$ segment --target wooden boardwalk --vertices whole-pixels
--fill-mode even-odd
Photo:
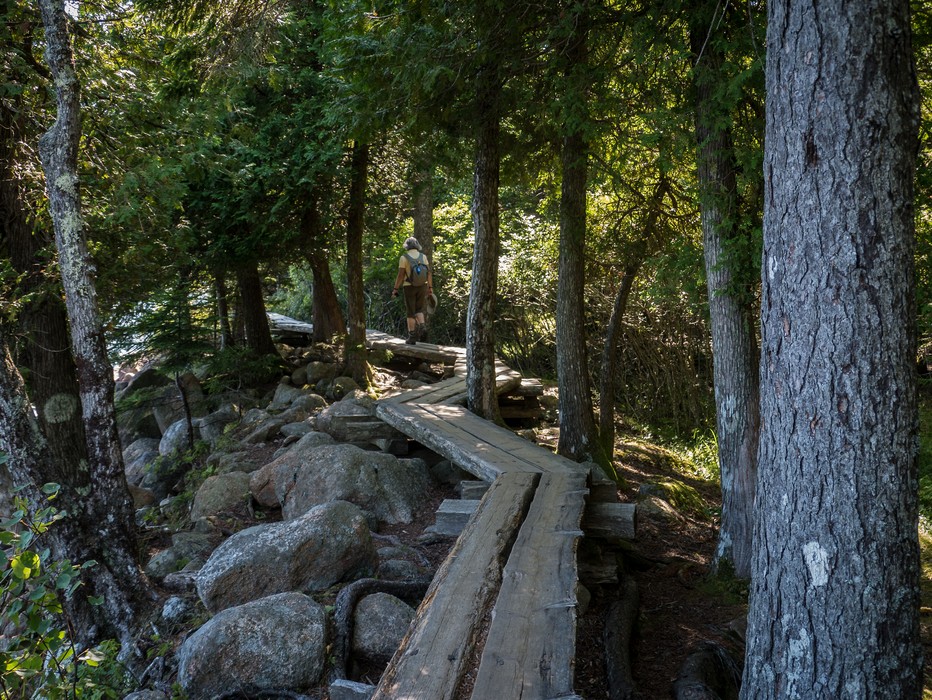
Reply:
[[[433,580],[402,643],[370,697],[379,700],[440,700],[469,697],[473,700],[542,700],[578,698],[573,689],[576,627],[578,570],[576,555],[590,483],[590,471],[469,412],[466,408],[465,350],[426,344],[409,345],[383,333],[367,330],[367,344],[400,355],[454,366],[453,376],[441,382],[379,400],[375,413],[381,420],[491,484]],[[501,393],[520,386],[521,376],[499,363],[497,385]]]

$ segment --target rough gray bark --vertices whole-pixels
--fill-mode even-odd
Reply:
[[[733,252],[741,235],[734,145],[729,115],[723,111],[719,94],[722,82],[731,78],[722,71],[723,58],[721,44],[713,35],[718,3],[706,1],[695,10],[690,28],[691,47],[697,60],[693,73],[695,97],[698,172],[705,266],[710,310],[717,437],[722,495],[722,512],[713,570],[723,561],[729,562],[738,578],[749,578],[752,547],[752,529],[759,430],[759,358],[751,307],[752,294],[738,288],[742,263],[750,267],[750,260],[744,261]]]
[[[601,452],[593,409],[586,348],[585,311],[586,210],[586,190],[588,171],[588,145],[583,131],[585,120],[586,81],[582,74],[587,55],[585,21],[585,10],[581,10],[564,52],[565,67],[564,72],[566,102],[570,103],[561,151],[562,182],[561,187],[558,280],[556,315],[556,348],[559,391],[559,416],[560,430],[558,453],[576,461],[592,458]]]
[[[46,56],[55,86],[57,117],[55,123],[40,139],[39,148],[46,181],[71,334],[71,345],[77,371],[88,461],[79,470],[74,508],[82,512],[77,518],[79,527],[70,530],[69,553],[97,549],[104,557],[91,576],[94,592],[105,600],[95,617],[108,632],[115,633],[124,644],[131,642],[134,623],[150,606],[151,590],[137,563],[133,510],[125,479],[113,404],[113,371],[107,357],[82,217],[77,162],[80,127],[79,86],[73,63],[71,47],[63,1],[41,0],[40,5],[46,36]],[[36,407],[48,416],[69,416],[78,409],[72,397],[63,393]],[[85,628],[78,633],[87,639],[96,637],[102,630]]]
[[[741,698],[755,698],[919,698],[922,693],[922,652],[918,637],[919,588],[917,512],[913,182],[918,126],[918,95],[911,55],[908,0],[793,2],[777,0],[768,4],[766,176],[763,274],[760,468],[746,663]]]
[[[499,195],[500,143],[499,104],[502,86],[498,66],[491,62],[481,70],[477,92],[478,112],[481,116],[477,132],[474,171],[474,185],[472,209],[474,228],[474,251],[470,295],[467,314],[467,336],[466,340],[468,405],[471,411],[487,419],[501,422],[495,383],[494,305],[497,287],[498,261],[500,248],[499,227]]]
[[[365,387],[369,385],[371,379],[365,342],[366,332],[364,291],[363,284],[363,242],[365,201],[368,171],[369,149],[368,145],[357,141],[352,148],[351,177],[347,223],[347,253],[346,258],[348,330],[344,354],[347,374],[353,378],[359,385]]]

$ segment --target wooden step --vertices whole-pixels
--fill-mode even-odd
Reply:
[[[459,536],[465,528],[469,520],[478,509],[480,501],[472,499],[445,499],[436,512],[436,522],[430,529],[438,534],[453,536]]]
[[[609,540],[636,540],[637,505],[633,503],[611,503],[589,502],[585,508],[581,525],[586,536]],[[444,499],[436,513],[436,524],[432,527],[437,533],[447,535],[458,535],[465,527],[469,519],[477,509],[480,500],[464,497],[459,499]],[[476,484],[483,491],[488,489],[488,484],[480,481],[467,481],[460,484]]]

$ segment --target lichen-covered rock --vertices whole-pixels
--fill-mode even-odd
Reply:
[[[252,445],[266,442],[278,434],[285,421],[277,417],[272,417],[256,425],[249,434],[240,441],[244,445]]]
[[[319,432],[310,432],[305,435],[280,456],[253,473],[250,482],[250,489],[257,502],[266,507],[276,507],[281,505],[276,492],[276,481],[280,479],[293,479],[300,466],[308,460],[310,454],[322,445],[333,444],[333,440],[329,435]]]
[[[309,597],[298,593],[281,593],[220,612],[189,637],[178,651],[178,681],[190,700],[206,700],[223,695],[234,689],[250,694],[273,690],[300,692],[317,684],[324,669],[326,641],[325,613],[321,606]]]
[[[348,395],[360,389],[358,383],[350,377],[339,376],[333,379],[330,384],[327,393],[330,398],[334,400],[339,400]]]
[[[198,490],[194,498],[191,511],[191,520],[195,521],[201,518],[227,511],[234,511],[249,503],[251,496],[249,485],[250,481],[250,474],[235,471],[211,476],[206,479]]]
[[[291,521],[251,527],[235,534],[218,547],[197,574],[197,592],[208,610],[217,611],[274,594],[289,591],[309,592],[323,590],[340,581],[353,579],[372,573],[378,562],[376,551],[364,514],[353,504],[341,501],[322,505]]]
[[[354,612],[354,625],[352,639],[353,652],[365,658],[376,661],[388,661],[397,649],[415,615],[415,610],[397,597],[384,593],[374,593],[361,599]]]
[[[374,514],[378,520],[389,523],[410,523],[423,499],[429,483],[426,466],[420,459],[401,460],[392,455],[378,452],[366,451],[352,445],[337,444],[320,447],[309,452],[304,460],[290,473],[280,470],[274,472],[276,494],[283,507],[283,518],[288,519],[298,517],[309,509],[319,504],[337,500],[349,501]]]
[[[164,693],[160,691],[150,690],[143,690],[141,691],[136,691],[124,696],[123,700],[168,700],[168,696]]]
[[[267,408],[270,412],[283,410],[287,408],[296,400],[305,394],[305,390],[298,386],[292,386],[288,384],[280,383],[277,387],[273,399]]]
[[[142,482],[148,465],[159,457],[159,451],[160,439],[143,437],[135,440],[123,450],[124,469],[128,483],[137,486]]]
[[[206,441],[213,447],[224,433],[228,426],[240,420],[240,415],[232,405],[226,405],[220,409],[203,417],[198,419],[197,423],[199,432],[202,439]]]
[[[160,455],[167,456],[187,451],[190,445],[188,425],[186,419],[180,419],[170,425],[161,438],[159,445],[159,451]],[[192,439],[197,439],[196,432]]]
[[[322,380],[331,380],[336,376],[340,368],[333,363],[314,361],[308,364],[306,368],[306,384],[315,385]]]
[[[355,391],[324,409],[317,416],[317,429],[323,432],[331,433],[331,424],[334,418],[353,416],[375,416],[375,402],[362,391]]]
[[[293,401],[288,408],[278,415],[279,418],[287,422],[294,422],[303,421],[315,414],[327,406],[326,400],[318,394],[314,393],[306,393]]]

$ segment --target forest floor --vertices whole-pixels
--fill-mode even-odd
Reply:
[[[720,507],[720,488],[716,482],[689,475],[675,454],[659,446],[622,437],[616,445],[616,465],[620,479],[619,498],[623,501],[637,501],[640,486],[645,483],[672,480],[686,484],[694,489],[703,500],[669,513],[664,519],[640,517],[634,549],[641,563],[630,571],[638,585],[640,608],[632,642],[632,674],[636,690],[644,700],[671,697],[671,688],[686,658],[704,642],[712,641],[728,649],[738,661],[742,652],[747,593],[745,583],[724,579],[710,579],[708,574],[717,536],[715,515]],[[595,588],[589,610],[580,618],[577,643],[577,692],[588,700],[609,698],[604,662],[602,637],[605,613],[615,591],[611,584]]]
[[[637,501],[641,485],[673,480],[694,490],[666,514],[639,517],[637,539],[633,542],[630,572],[638,584],[640,607],[632,645],[632,675],[640,700],[667,699],[684,661],[705,642],[711,641],[730,652],[740,670],[747,609],[747,583],[724,577],[709,577],[709,568],[716,542],[720,495],[718,482],[699,473],[682,454],[630,435],[621,435],[616,443],[616,464],[619,482],[619,501]],[[593,599],[578,620],[575,691],[586,700],[610,699],[605,665],[603,635],[604,621],[618,584],[588,584]],[[412,524],[388,527],[381,536],[395,537],[419,550],[435,569],[453,545],[453,538],[426,545],[417,541],[423,530],[434,522],[436,509],[443,498],[454,498],[452,487],[436,486],[425,495],[423,507]],[[922,605],[921,630],[926,662],[924,700],[932,700],[932,530],[927,523],[920,530],[922,549]],[[545,424],[535,428],[536,441],[555,450],[559,434],[555,426]],[[376,684],[383,668],[371,665],[354,669],[353,679]],[[269,444],[256,452],[257,464],[268,460],[277,445]],[[326,700],[328,691],[324,685],[305,697]]]
[[[735,636],[743,637],[743,621],[746,615],[746,586],[737,582],[709,581],[707,574],[717,537],[713,515],[721,503],[718,484],[685,474],[677,467],[683,462],[672,452],[645,442],[618,441],[619,475],[625,481],[618,494],[621,501],[635,501],[642,483],[674,479],[695,488],[706,505],[692,512],[674,512],[665,521],[641,517],[634,547],[640,565],[632,573],[639,585],[640,613],[633,643],[632,672],[640,699],[649,700],[671,697],[671,687],[683,662],[703,641],[713,641],[735,652],[739,659],[741,650]],[[577,624],[576,692],[587,700],[610,699],[605,667],[603,633],[605,616],[618,584],[590,585],[591,602]],[[425,497],[425,507],[412,524],[387,528],[382,534],[398,537],[423,551],[425,546],[416,544],[418,536],[434,519],[434,511],[442,498],[456,497],[436,488]],[[375,684],[383,669],[369,665],[355,670],[354,680]],[[425,553],[435,566],[444,559],[453,540],[431,546]],[[538,443],[555,448],[558,434],[553,427],[537,429]],[[315,697],[327,698],[323,687]]]

